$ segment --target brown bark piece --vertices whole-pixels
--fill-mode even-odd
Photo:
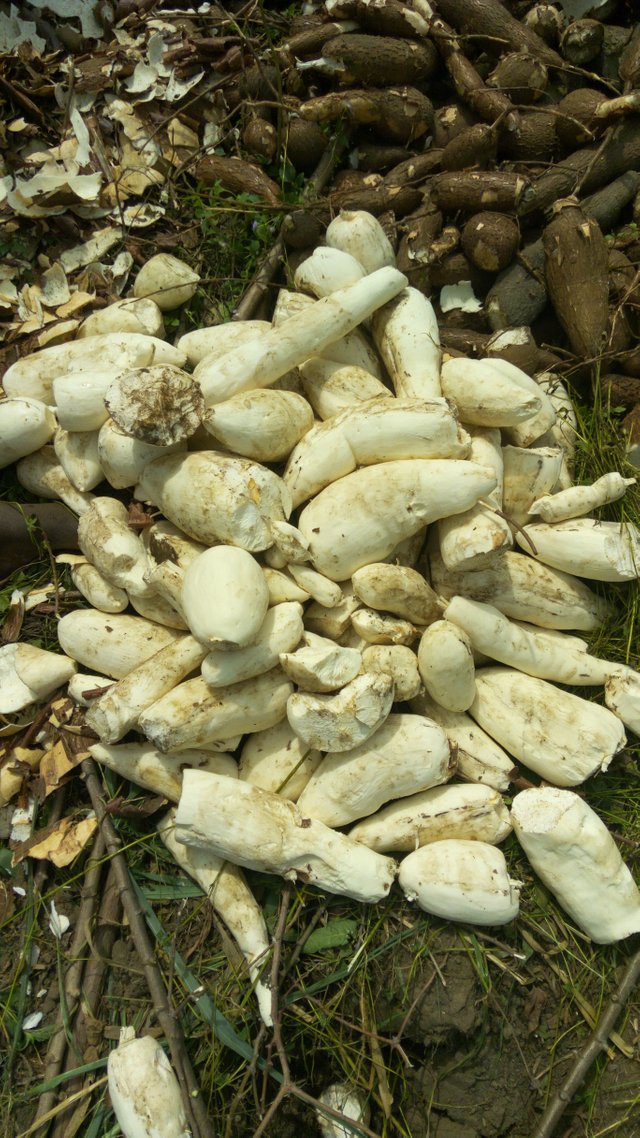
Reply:
[[[602,350],[608,322],[608,249],[599,225],[582,210],[575,201],[558,203],[557,213],[544,231],[545,271],[548,292],[557,316],[566,332],[575,355],[588,360],[596,358]]]

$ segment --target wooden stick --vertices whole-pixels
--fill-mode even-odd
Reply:
[[[66,1005],[70,1012],[74,1010],[81,991],[84,962],[82,954],[88,942],[87,932],[97,903],[99,885],[103,867],[102,858],[106,848],[103,835],[98,832],[86,865],[85,875],[73,937],[68,953],[71,960],[65,979]],[[42,1081],[47,1082],[60,1073],[67,1048],[61,1005],[54,1030],[47,1049],[46,1063]],[[44,1092],[39,1098],[32,1126],[42,1120],[41,1125],[46,1126],[44,1118],[55,1104],[57,1097],[56,1089]]]
[[[122,851],[120,841],[105,805],[95,765],[91,758],[82,763],[83,774],[95,813],[98,818],[117,881],[120,895],[135,946],[141,961],[156,1015],[168,1042],[172,1061],[182,1092],[185,1109],[194,1138],[215,1138],[215,1134],[207,1113],[203,1098],[190,1061],[179,1020],[171,1004],[145,923],[133,891],[126,859]]]
[[[579,1054],[569,1074],[548,1105],[531,1138],[552,1138],[558,1123],[598,1056],[608,1050],[608,1037],[630,998],[636,985],[640,979],[640,948],[631,958],[619,986],[612,996],[588,1042]]]
[[[285,249],[282,228],[274,244],[263,259],[252,281],[231,317],[235,321],[251,319],[270,286],[276,273],[283,261]],[[311,203],[321,192],[329,181],[339,158],[347,145],[346,140],[339,141],[334,140],[333,146],[324,153],[311,177],[303,195],[303,202]]]

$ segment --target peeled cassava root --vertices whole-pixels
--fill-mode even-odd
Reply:
[[[62,499],[81,516],[75,581],[93,608],[62,616],[54,683],[66,682],[77,664],[97,674],[74,684],[98,741],[93,757],[179,806],[167,846],[208,892],[245,955],[265,1023],[270,1017],[269,993],[259,973],[269,939],[251,903],[252,934],[224,893],[223,863],[275,874],[373,904],[389,894],[399,868],[399,887],[428,912],[455,920],[499,925],[517,916],[518,893],[496,848],[512,825],[502,797],[518,774],[517,763],[558,787],[575,786],[606,768],[640,721],[640,680],[632,670],[597,659],[572,632],[593,631],[606,619],[610,607],[582,578],[603,580],[606,558],[617,558],[616,580],[635,577],[635,530],[611,530],[594,512],[619,497],[633,481],[612,472],[590,488],[571,486],[575,434],[569,397],[553,378],[532,376],[506,359],[443,355],[434,307],[395,267],[394,248],[373,215],[345,210],[327,228],[326,241],[295,273],[300,292],[282,290],[272,321],[248,321],[190,332],[173,349],[160,338],[162,325],[143,280],[135,312],[150,331],[131,331],[131,310],[113,305],[114,339],[88,319],[81,340],[14,365],[7,374],[11,428],[6,461],[18,460],[18,477]],[[126,490],[168,520],[137,530],[121,497],[91,494],[94,477]],[[605,685],[606,708],[568,693],[554,684]],[[19,676],[35,700],[49,690]],[[194,279],[179,273],[176,287],[193,289]],[[140,739],[116,745],[132,730]],[[90,370],[98,351],[102,372]]]

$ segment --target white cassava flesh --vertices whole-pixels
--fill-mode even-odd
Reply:
[[[576,441],[578,437],[577,419],[571,397],[566,387],[555,374],[548,372],[536,374],[536,382],[549,398],[556,412],[556,423],[536,440],[538,446],[559,446],[564,454],[559,482],[559,486],[563,489],[571,487],[575,463]]]
[[[85,431],[98,430],[109,417],[104,398],[110,385],[121,369],[117,368],[96,369],[88,372],[63,374],[57,377],[53,382],[52,400],[60,426],[69,431]]]
[[[378,398],[344,411],[307,432],[291,453],[283,478],[291,491],[294,507],[310,498],[332,482],[354,471],[360,466],[403,459],[465,458],[469,448],[469,440],[443,399]]]
[[[310,594],[296,583],[287,571],[283,572],[265,565],[263,570],[269,593],[269,605],[273,606],[284,603],[291,602],[303,603],[309,600]]]
[[[302,437],[312,428],[314,420],[312,409],[306,399],[294,392],[271,389],[257,389],[240,393],[209,408],[204,418],[204,424],[208,432],[228,449],[241,456],[264,462],[284,461]]]
[[[414,625],[389,613],[385,613],[362,607],[354,612],[351,617],[351,626],[355,633],[367,643],[374,645],[393,645],[406,646],[412,644],[419,634]]]
[[[129,597],[132,608],[142,617],[168,627],[188,631],[188,625],[181,612],[179,605],[175,606],[171,598],[166,599],[152,584],[147,586],[144,592],[130,590]],[[145,572],[145,582],[148,576]]]
[[[467,634],[474,649],[501,663],[517,669],[529,675],[559,683],[580,686],[601,685],[613,674],[622,670],[623,666],[601,660],[571,645],[571,637],[566,644],[560,634],[551,640],[532,626],[529,630],[512,622],[493,606],[456,596],[448,603],[444,616]]]
[[[349,832],[350,837],[379,852],[409,852],[432,842],[449,839],[475,840],[494,845],[504,840],[511,830],[509,812],[500,793],[491,787],[472,783],[458,784],[433,787],[387,806],[357,823]]]
[[[383,266],[395,266],[395,255],[390,242],[377,219],[365,211],[355,211],[343,210],[327,227],[325,238],[327,245],[350,254],[362,265],[366,273],[371,273]]]
[[[263,789],[295,802],[321,760],[321,751],[311,748],[297,736],[286,718],[272,727],[248,736],[241,750],[238,768],[238,777]]]
[[[368,740],[383,723],[391,711],[394,695],[393,681],[387,674],[380,673],[359,675],[335,694],[315,695],[304,692],[294,692],[287,701],[287,717],[296,734],[311,746],[322,751],[347,751]]]
[[[123,612],[129,604],[129,599],[126,591],[114,585],[103,576],[95,566],[84,561],[71,566],[71,576],[75,586],[90,605],[102,612],[111,613]]]
[[[286,521],[291,511],[290,495],[282,479],[265,467],[251,461],[210,452],[171,454],[153,461],[145,467],[136,495],[138,499],[152,502],[160,508],[166,517],[191,537],[209,546],[223,540],[253,552],[265,549],[272,544],[270,521]]]
[[[326,607],[330,608],[338,606],[343,598],[342,590],[336,582],[332,581],[306,564],[300,564],[290,563],[287,570],[298,586],[305,590],[313,600]]]
[[[229,322],[196,329],[181,336],[177,342],[178,349],[186,354],[187,363],[195,368],[208,355],[213,353],[224,354],[233,347],[270,329],[271,325],[267,320],[244,320],[235,322]]]
[[[147,463],[167,453],[186,450],[186,442],[176,442],[166,446],[159,446],[131,436],[121,430],[110,417],[102,424],[97,437],[97,449],[101,468],[110,485],[117,489],[134,486],[140,479]]]
[[[208,406],[251,388],[269,386],[290,369],[301,363],[309,356],[326,348],[352,330],[378,307],[397,294],[407,283],[406,278],[394,268],[384,267],[355,283],[322,298],[256,340],[242,345],[226,355],[211,361],[206,359],[200,364],[197,378]]]
[[[429,399],[442,395],[440,376],[441,355],[439,331],[435,312],[429,299],[418,289],[409,287],[377,311],[373,320],[373,336],[399,398]]]
[[[507,791],[516,772],[513,760],[468,714],[447,711],[424,692],[410,701],[412,711],[425,716],[439,724],[444,730],[456,755],[456,774],[466,780],[483,784],[500,791]]]
[[[577,518],[548,525],[544,523],[527,525],[515,536],[518,543],[524,547],[533,542],[532,556],[545,564],[562,571],[569,571],[587,579],[614,582],[634,580],[640,575],[640,534],[634,525],[589,518]]]
[[[540,410],[542,402],[540,396],[524,388],[494,367],[494,361],[459,358],[449,358],[442,364],[441,381],[443,395],[454,403],[463,422],[485,427],[503,427],[510,426],[529,418]]]
[[[499,743],[512,755],[546,780],[557,786],[575,786],[601,770],[606,771],[614,755],[624,747],[626,738],[622,723],[607,709],[566,692],[543,680],[529,676],[510,668],[493,667],[480,669],[476,674],[476,695],[469,714]]]
[[[53,403],[53,384],[57,377],[72,373],[93,372],[98,360],[101,369],[112,368],[119,369],[169,363],[181,367],[185,361],[184,354],[160,338],[137,333],[110,333],[47,347],[29,354],[10,366],[5,373],[2,382],[7,397],[17,396],[40,399],[48,404]]]
[[[17,463],[15,469],[17,479],[26,490],[40,498],[59,499],[75,513],[80,516],[87,510],[93,499],[93,495],[89,492],[79,491],[71,482],[58,460],[53,447],[45,444],[41,449],[23,457]]]
[[[90,314],[82,323],[77,334],[77,340],[102,334],[110,334],[116,332],[135,332],[162,338],[164,334],[164,321],[159,306],[150,298],[129,297],[115,301],[106,307]]]
[[[296,527],[286,522],[272,522],[272,535],[274,539],[274,549],[284,560],[284,564],[305,564],[309,559],[308,541]]]
[[[341,366],[354,367],[365,370],[379,380],[383,379],[383,369],[378,354],[365,333],[360,327],[356,327],[350,332],[329,344],[327,348],[318,352],[318,356]],[[273,328],[280,328],[290,316],[311,308],[315,303],[311,297],[283,289],[279,292],[273,315]],[[389,393],[385,387],[385,395]]]
[[[261,978],[270,948],[269,938],[263,914],[240,868],[206,851],[179,843],[175,836],[175,811],[171,810],[162,820],[159,827],[160,837],[180,867],[199,883],[216,912],[222,919],[244,955],[255,992],[262,1020],[269,1028],[273,1023],[271,1007],[272,1003],[271,990]]]
[[[149,1035],[136,1038],[133,1028],[121,1028],[119,1046],[109,1053],[107,1067],[109,1096],[118,1123],[125,1138],[191,1138],[178,1080],[164,1051],[158,1041]]]
[[[87,707],[115,682],[107,677],[94,674],[81,673],[77,672],[69,681],[67,691],[70,698],[80,706]]]
[[[374,562],[361,567],[352,576],[352,582],[355,595],[368,607],[393,614],[416,625],[427,625],[440,616],[440,607],[435,593],[419,572],[406,566],[381,562]]]
[[[515,833],[535,871],[557,899],[561,906],[587,935],[598,944],[609,944],[640,931],[640,892],[622,858],[615,842],[604,823],[580,796],[573,792],[552,787],[524,789],[513,801],[511,816]]]
[[[253,643],[257,637],[267,613],[269,594],[262,568],[248,551],[234,546],[219,545],[205,551],[190,564],[184,573],[181,602],[188,625],[195,637],[209,647],[243,648]]]
[[[63,651],[72,659],[102,675],[118,679],[124,678],[135,668],[165,646],[180,639],[184,634],[128,613],[105,614],[91,609],[69,611],[58,622],[58,638]]]
[[[447,839],[427,844],[402,859],[398,876],[399,884],[410,900],[415,900],[423,910],[444,918],[481,925],[501,925],[515,919],[519,912],[518,884],[509,878],[505,857],[495,846],[479,841],[467,841],[460,839]]]
[[[347,1083],[337,1083],[327,1086],[318,1096],[319,1107],[314,1108],[319,1127],[323,1138],[347,1138],[354,1131],[328,1115],[321,1109],[323,1105],[338,1111],[348,1120],[353,1120],[356,1124],[362,1122],[368,1126],[370,1119],[370,1111],[363,1093],[360,1089]]]
[[[215,688],[231,685],[265,673],[278,665],[281,654],[293,651],[299,643],[304,631],[302,605],[298,602],[286,602],[272,606],[268,611],[253,642],[248,647],[236,649],[215,648],[206,655],[201,668],[202,677],[208,685]]]
[[[325,755],[297,800],[302,812],[334,828],[339,828],[373,813],[392,799],[403,798],[444,782],[450,777],[452,763],[449,743],[443,730],[433,722],[413,714],[392,714],[367,742],[345,753]]]
[[[311,255],[301,262],[294,274],[295,289],[311,294],[317,298],[328,295],[339,289],[354,283],[366,275],[366,271],[357,259],[348,252],[328,246],[318,246]]]
[[[417,460],[391,462],[365,467],[333,483],[318,494],[303,510],[297,525],[308,541],[314,567],[333,580],[344,581],[365,564],[384,559],[400,542],[440,517],[464,511],[495,486],[495,478],[490,470],[462,460]]]
[[[606,618],[610,610],[608,603],[590,590],[586,584],[573,575],[553,569],[521,553],[506,550],[486,567],[475,570],[449,572],[437,553],[430,555],[431,580],[434,588],[447,599],[457,595],[492,604],[507,616],[551,629],[574,629],[587,632],[595,630]]]
[[[555,407],[545,390],[532,378],[525,372],[507,360],[499,357],[493,357],[490,362],[498,372],[505,376],[540,401],[540,408],[533,416],[509,427],[506,433],[510,441],[519,446],[528,447],[538,439],[541,435],[554,427],[557,417]]]
[[[503,461],[500,430],[475,427],[471,432],[469,460],[491,469],[496,476],[496,487],[485,496],[484,500],[461,514],[441,519],[438,523],[438,534],[442,559],[449,570],[478,568],[485,564],[494,554],[512,546],[513,541],[508,521],[501,515],[503,506]]]
[[[303,638],[304,644],[292,652],[284,652],[280,654],[280,664],[285,672],[302,691],[321,692],[331,692],[343,687],[357,676],[362,666],[362,656],[357,650],[341,647],[329,639],[305,631]]]
[[[233,756],[225,752],[208,752],[203,750],[189,749],[164,754],[147,743],[133,743],[116,745],[101,743],[91,745],[89,749],[94,759],[134,783],[177,804],[181,792],[183,771],[187,766],[191,769],[202,769],[230,777],[237,777],[237,765]]]
[[[310,631],[337,641],[350,630],[351,622],[354,612],[360,607],[360,601],[349,591],[341,603],[333,608],[329,609],[314,602],[305,609],[305,628]],[[343,593],[347,589],[343,587]]]
[[[212,743],[273,726],[285,716],[287,701],[292,692],[292,686],[280,669],[276,668],[265,674],[231,686],[214,689],[209,687],[201,677],[185,681],[144,711],[139,720],[139,727],[160,750],[165,752],[192,747],[207,747]]]
[[[98,432],[69,432],[60,427],[56,430],[53,440],[54,451],[64,471],[74,487],[84,492],[93,490],[105,477],[98,450]]]
[[[47,698],[59,687],[68,682],[76,670],[75,665],[68,657],[24,643],[10,643],[0,646],[0,714],[7,715],[19,711],[33,703]]]
[[[43,402],[37,399],[23,398],[10,398],[0,403],[0,468],[6,467],[17,460],[39,449],[51,439],[56,429],[56,417],[50,408]]]
[[[316,355],[299,366],[303,391],[316,414],[320,419],[325,420],[337,415],[351,407],[357,406],[372,399],[389,397],[389,390],[375,375],[361,367],[346,364]]]
[[[543,494],[549,493],[557,483],[561,470],[562,454],[559,448],[542,447],[536,448],[524,448],[506,445],[503,449],[503,509],[509,520],[522,527],[529,519],[530,506],[533,500]]]
[[[88,561],[96,567],[105,578],[113,584],[130,592],[144,592],[147,588],[143,577],[150,565],[146,550],[141,540],[128,525],[128,510],[119,500],[109,497],[99,497],[94,499],[81,518],[78,527],[78,544]]]
[[[122,371],[110,385],[105,395],[105,404],[112,419],[125,433],[144,442],[163,447],[185,440],[192,436],[200,424],[204,414],[204,401],[199,386],[187,372],[173,365],[165,364]]]
[[[637,482],[637,478],[625,478],[617,472],[609,472],[591,484],[571,487],[554,494],[547,494],[533,501],[528,511],[530,515],[538,515],[546,524],[582,516],[603,505],[608,504],[621,498],[629,487]]]
[[[637,735],[640,735],[640,673],[623,667],[616,669],[616,674],[609,675],[605,682],[605,704],[619,719]]]
[[[381,672],[389,675],[393,680],[395,687],[395,702],[403,702],[412,699],[421,691],[422,683],[418,668],[416,653],[407,646],[401,645],[369,645],[362,651],[362,666],[364,671],[376,673]]]
[[[162,311],[169,311],[189,301],[195,294],[200,277],[192,268],[183,261],[170,254],[160,253],[147,260],[139,271],[134,284],[133,293],[136,298],[151,297]]]
[[[208,650],[192,636],[184,636],[177,642],[168,644],[121,679],[92,705],[86,715],[86,721],[104,743],[115,743],[137,724],[141,712],[169,692],[200,666]]]
[[[370,850],[302,813],[295,804],[243,781],[186,769],[183,778],[183,790],[176,817],[176,837],[178,841],[203,848],[244,867],[281,875],[290,880],[300,880],[365,903],[379,901],[388,894],[396,873],[396,862]]]
[[[470,707],[475,695],[475,669],[471,643],[466,633],[447,619],[436,621],[427,627],[422,635],[418,649],[418,669],[428,694],[445,709],[454,712],[464,712]]]

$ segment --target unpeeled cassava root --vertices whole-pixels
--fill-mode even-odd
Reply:
[[[326,245],[297,271],[297,283],[320,299],[289,292],[279,297],[273,325],[255,320],[188,333],[175,349],[156,339],[161,327],[151,309],[147,332],[131,332],[131,311],[112,305],[113,339],[87,320],[82,340],[37,354],[7,372],[12,435],[6,455],[28,463],[33,446],[47,450],[47,482],[82,514],[77,582],[95,608],[66,614],[59,623],[59,642],[70,659],[98,674],[73,690],[89,690],[87,720],[100,737],[94,756],[178,804],[172,843],[215,867],[223,860],[310,883],[372,904],[388,894],[398,870],[391,853],[402,853],[399,886],[427,912],[482,924],[502,924],[517,915],[518,892],[494,846],[510,829],[503,799],[518,760],[559,786],[576,785],[608,765],[640,720],[637,673],[589,656],[582,641],[559,630],[593,630],[608,615],[605,603],[543,548],[535,549],[535,536],[618,497],[630,482],[613,473],[592,489],[568,488],[571,438],[559,427],[552,386],[501,360],[443,359],[431,303],[395,270],[393,250],[374,217],[346,211],[329,226]],[[81,432],[102,473],[163,513],[168,520],[137,536],[121,503],[76,485]],[[154,414],[135,417],[145,391],[141,380],[153,370],[154,401],[166,399],[167,438],[171,438],[172,401],[186,393],[202,424],[190,422],[181,441],[160,447]],[[605,684],[608,710],[562,691],[554,683]],[[265,1020],[270,1014],[250,945],[264,949],[264,933],[256,924],[244,947]],[[116,448],[106,404],[117,410],[119,438],[135,442],[135,451]],[[132,728],[147,738],[138,753],[114,745]],[[66,433],[51,456],[47,448],[57,415]],[[104,347],[102,375],[90,372],[91,351]],[[607,936],[628,935],[619,921]],[[369,317],[375,348],[361,325]],[[411,714],[392,709],[411,699]],[[267,462],[286,462],[282,476]],[[418,560],[428,526],[427,553]],[[22,414],[26,437],[15,430]]]

